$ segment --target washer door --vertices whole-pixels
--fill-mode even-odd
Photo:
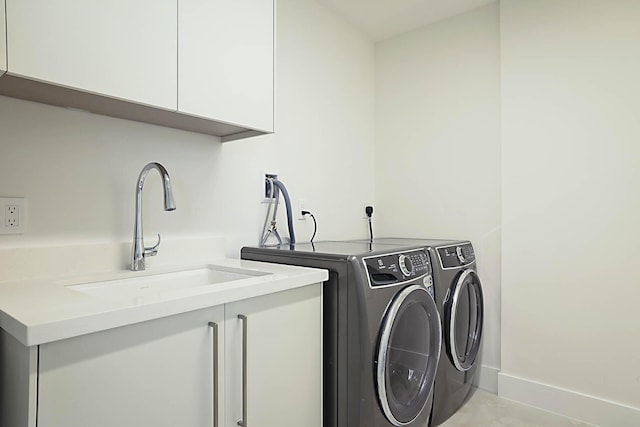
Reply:
[[[382,408],[387,418],[393,425],[398,426],[409,424],[418,417],[426,404],[432,389],[441,348],[441,331],[440,318],[433,298],[422,285],[410,285],[398,293],[387,310],[379,340],[377,362],[377,381],[378,397]]]
[[[478,275],[472,270],[464,270],[458,277],[449,291],[448,297],[444,303],[445,313],[445,337],[448,353],[452,363],[460,371],[467,371],[472,367],[479,352],[483,323],[484,308],[482,286]]]

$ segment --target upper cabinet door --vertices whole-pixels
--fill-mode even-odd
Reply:
[[[178,110],[188,114],[211,118],[261,131],[272,132],[274,125],[274,0],[179,0],[178,49],[179,62],[178,83],[179,94]]]
[[[177,39],[176,0],[55,0],[6,0],[8,65],[10,74],[81,90],[172,110],[177,109]]]
[[[6,24],[5,15],[5,5],[4,0],[0,0],[0,76],[2,76],[7,69],[6,56],[6,31],[5,22]]]

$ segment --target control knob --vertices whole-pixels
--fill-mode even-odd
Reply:
[[[414,269],[413,263],[412,262],[410,258],[404,255],[400,255],[399,258],[399,265],[400,269],[405,276],[409,276],[413,273]]]
[[[457,257],[461,264],[465,264],[467,261],[467,260],[463,252],[463,250],[461,246],[458,246],[457,245],[456,250]]]

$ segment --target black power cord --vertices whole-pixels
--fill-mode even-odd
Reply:
[[[370,238],[370,242],[374,241],[373,240],[372,220],[373,208],[373,206],[366,206],[365,208],[365,212],[367,216],[369,225]]]
[[[315,237],[317,229],[317,223],[315,217],[310,211],[302,210],[301,213],[304,217],[304,215],[309,215],[313,219],[314,225],[314,229],[313,234],[310,240],[310,243],[313,243],[313,240]]]

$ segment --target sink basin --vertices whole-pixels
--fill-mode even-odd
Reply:
[[[79,284],[67,285],[68,289],[103,298],[120,300],[131,299],[138,304],[158,301],[170,298],[187,289],[205,287],[252,278],[269,274],[257,271],[217,266],[205,266],[191,269],[152,274],[138,275],[134,277],[120,278]]]

